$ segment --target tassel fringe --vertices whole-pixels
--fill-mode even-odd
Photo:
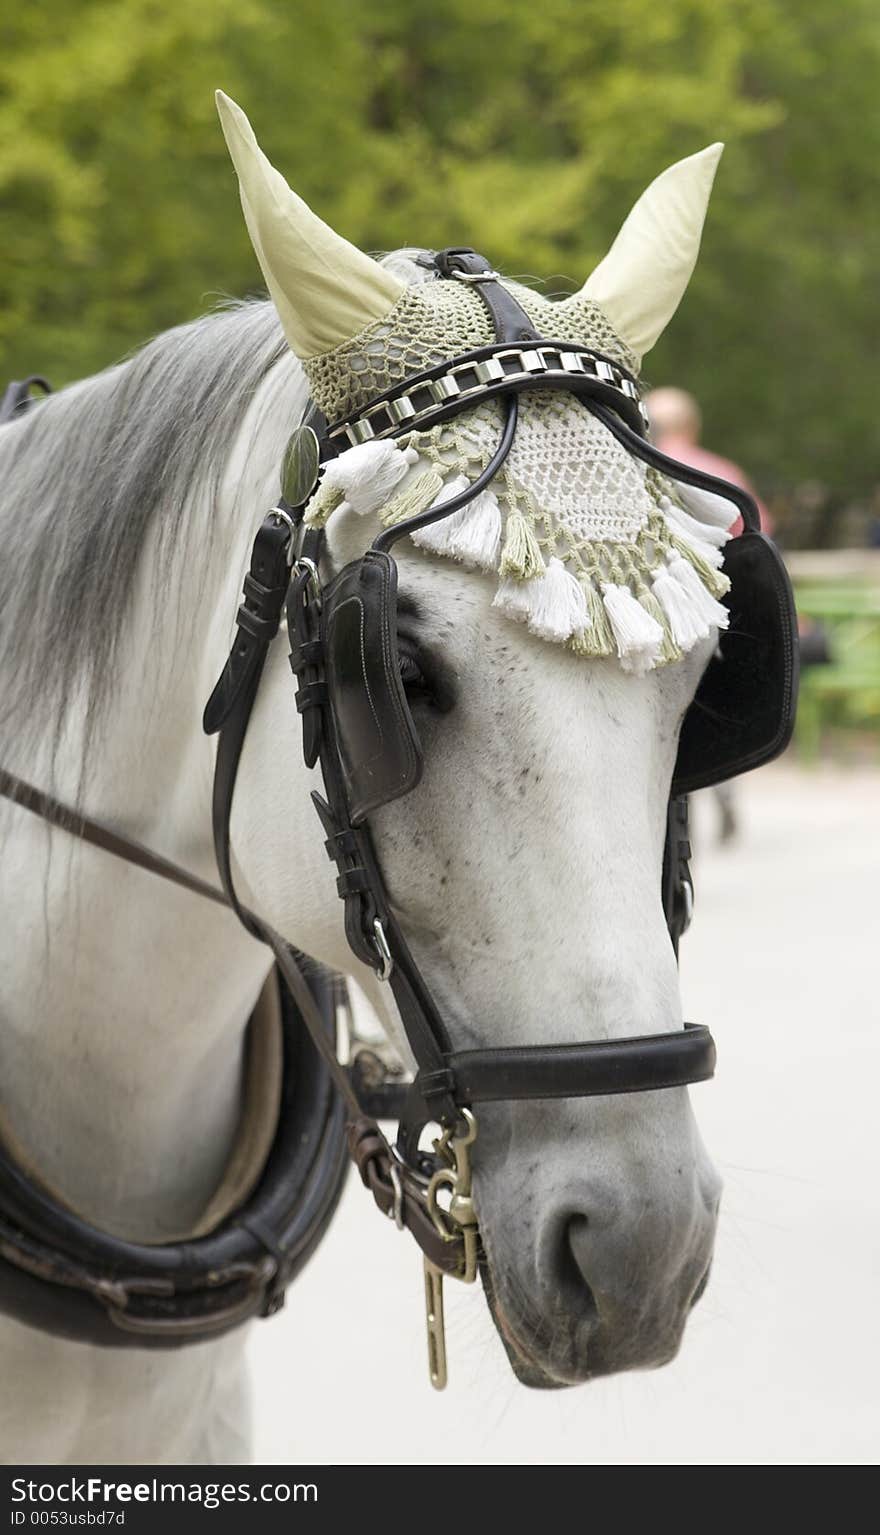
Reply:
[[[631,572],[623,582],[602,580],[595,560],[573,572],[564,556],[544,559],[531,514],[513,508],[504,518],[498,494],[490,487],[463,507],[412,533],[416,547],[485,570],[498,570],[501,579],[492,606],[521,621],[539,638],[567,645],[580,656],[601,657],[617,654],[622,670],[637,674],[677,661],[716,628],[727,628],[729,615],[718,599],[730,589],[721,554],[737,511],[717,496],[688,487],[681,506],[663,494],[645,544],[639,537],[622,568]],[[336,509],[350,510],[361,516],[377,513],[387,528],[445,504],[469,488],[469,478],[394,442],[380,441],[354,447],[327,465],[305,515],[309,526],[322,526]],[[611,572],[622,567],[610,560]]]
[[[671,533],[671,542],[673,549],[691,565],[704,588],[715,598],[720,598],[730,590],[730,580],[722,570],[718,570],[708,563],[689,541],[675,533]]]
[[[558,558],[551,558],[545,574],[526,584],[530,600],[528,618],[529,629],[541,637],[558,643],[569,639],[573,634],[582,632],[587,622],[588,616],[585,597],[579,584]]]
[[[397,493],[384,507],[380,515],[380,520],[385,527],[389,527],[407,519],[418,515],[432,505],[443,487],[443,481],[433,466],[417,473],[403,485]]]
[[[665,568],[656,574],[653,581],[653,594],[666,616],[669,628],[675,642],[683,654],[688,653],[700,640],[708,635],[709,627],[694,606],[686,589],[674,579],[669,569]]]
[[[584,589],[558,558],[552,558],[543,574],[521,582],[509,576],[502,580],[493,602],[493,606],[520,620],[526,621],[531,632],[544,639],[559,643],[582,636],[589,625],[589,613]]]
[[[658,572],[653,581],[653,593],[666,615],[673,638],[684,654],[700,640],[709,636],[713,627],[727,629],[729,621],[727,610],[712,598],[690,564],[674,554],[665,569]]]
[[[656,621],[663,631],[663,641],[659,660],[664,664],[669,664],[682,659],[682,652],[672,633],[667,616],[655,595],[647,586],[640,586],[637,595],[637,599],[646,612]]]
[[[500,508],[495,492],[488,488],[464,508],[464,514],[460,519],[452,518],[456,525],[451,532],[449,547],[453,557],[469,565],[473,565],[485,570],[497,569],[502,526]]]
[[[686,508],[703,524],[710,523],[716,527],[728,530],[739,516],[738,509],[731,503],[714,493],[694,487],[681,484],[676,491]]]
[[[616,649],[614,636],[603,600],[593,581],[587,574],[583,573],[578,580],[584,599],[587,616],[587,620],[582,630],[574,634],[571,641],[572,649],[582,656],[603,657],[612,655]]]
[[[627,586],[610,583],[603,583],[603,599],[614,636],[621,665],[624,670],[640,675],[657,665],[663,648],[664,634],[663,627],[640,605]]]
[[[506,576],[501,582],[491,605],[518,620],[525,620],[529,615],[531,604],[531,598],[528,588],[530,583]]]
[[[670,572],[673,578],[688,592],[695,610],[700,613],[707,625],[707,630],[712,627],[727,629],[729,622],[729,613],[708,591],[691,564],[682,559],[673,558],[669,562]]]
[[[418,452],[413,448],[402,449],[393,441],[384,440],[364,443],[351,448],[325,466],[322,484],[335,487],[343,492],[343,499],[339,504],[362,516],[374,514],[388,502],[393,492],[418,460]]]
[[[501,556],[499,570],[502,577],[513,576],[525,580],[529,580],[543,573],[545,567],[540,548],[532,528],[520,512],[514,511],[508,515],[504,545]]]
[[[305,526],[316,527],[324,527],[331,514],[344,502],[344,493],[340,487],[322,480],[309,502],[304,517]]]
[[[668,526],[680,534],[692,540],[697,547],[709,546],[716,552],[720,550],[729,542],[730,536],[726,530],[717,526],[699,521],[681,508],[667,501],[661,508]]]

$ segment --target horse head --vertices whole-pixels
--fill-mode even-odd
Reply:
[[[456,1051],[593,1043],[682,1030],[676,959],[661,901],[661,862],[680,728],[726,619],[721,554],[734,509],[680,499],[656,471],[633,459],[605,422],[565,390],[541,391],[537,381],[520,395],[517,429],[502,471],[450,517],[431,511],[464,494],[491,460],[505,424],[503,400],[475,387],[473,406],[413,431],[343,438],[304,514],[307,526],[324,529],[322,582],[351,567],[383,530],[394,541],[398,599],[387,608],[390,653],[420,750],[420,771],[391,793],[374,788],[386,767],[369,767],[366,799],[388,905]],[[558,1385],[672,1358],[710,1265],[721,1183],[701,1143],[684,1085],[662,1091],[480,1103],[473,1161],[486,1293],[515,1371],[530,1384]],[[554,343],[553,367],[590,352],[635,402],[640,361],[675,310],[694,265],[720,145],[673,166],[638,201],[608,254],[577,293],[558,303],[480,270],[443,282],[431,254],[414,250],[377,263],[340,238],[297,197],[261,153],[244,114],[222,94],[218,100],[252,242],[288,340],[327,422],[349,422],[418,374],[434,382],[463,355],[505,366],[478,282],[496,283],[510,344]],[[413,1053],[399,1010],[342,944],[332,879],[316,880],[313,908],[304,914],[294,872],[319,834],[305,793],[291,788],[289,679],[281,666],[268,667],[242,761],[230,832],[243,887],[255,908],[319,959],[360,978],[406,1059]],[[349,755],[368,754],[370,730],[383,731],[367,675],[358,700]]]

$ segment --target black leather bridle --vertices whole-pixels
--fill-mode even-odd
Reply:
[[[386,658],[379,680],[386,688],[383,740],[395,744],[406,734],[396,649],[396,568],[388,550],[405,534],[460,509],[494,478],[510,450],[516,429],[518,392],[536,386],[536,373],[524,372],[512,379],[490,379],[485,392],[503,396],[507,414],[499,445],[486,468],[461,495],[380,533],[366,554],[324,585],[325,534],[303,520],[319,467],[352,437],[313,412],[304,431],[316,434],[315,475],[297,501],[283,499],[266,519],[256,538],[231,654],[205,711],[205,730],[219,733],[213,804],[215,849],[223,887],[247,928],[265,939],[265,926],[239,907],[232,880],[229,824],[239,757],[265,657],[285,609],[307,766],[320,765],[325,795],[312,794],[344,907],[346,936],[354,954],[389,984],[418,1067],[403,1104],[396,1146],[390,1146],[374,1123],[356,1116],[350,1126],[351,1153],[380,1207],[412,1230],[425,1254],[430,1273],[474,1278],[475,1230],[467,1149],[475,1132],[473,1111],[481,1102],[611,1095],[681,1086],[712,1077],[716,1048],[707,1027],[688,1025],[680,1031],[598,1042],[454,1051],[441,1014],[390,905],[368,820],[369,796],[354,797],[340,747],[338,711],[333,707],[334,659],[328,644],[327,614],[354,593],[362,619],[366,654]],[[470,360],[481,362],[518,343],[539,341],[525,313],[482,258],[470,250],[440,252],[436,262],[439,277],[472,279],[495,325],[496,345]],[[540,382],[579,393],[598,414],[613,408],[627,435],[645,449],[637,390],[626,371],[600,357],[600,371],[563,371]],[[664,898],[673,943],[690,916],[686,812],[679,801],[670,815],[664,875]],[[409,790],[418,777],[404,763],[380,803]],[[473,405],[471,392],[462,401],[441,403],[427,419],[431,425]],[[421,1133],[430,1122],[441,1126],[440,1152],[426,1154],[420,1146]],[[405,381],[409,399],[441,370]],[[438,1183],[453,1189],[451,1213],[437,1203]],[[371,708],[383,710],[382,687],[373,686]],[[445,1373],[438,1359],[431,1375],[440,1384]]]
[[[589,348],[542,341],[519,303],[477,253],[456,247],[435,257],[436,278],[471,283],[494,322],[495,343],[411,378],[371,403],[355,420],[328,424],[316,409],[299,430],[296,470],[256,535],[229,658],[205,709],[204,728],[218,736],[213,802],[214,841],[222,893],[96,822],[75,814],[11,774],[0,774],[0,792],[37,814],[147,869],[230,905],[246,928],[271,948],[293,1012],[305,1027],[320,1084],[334,1084],[336,1141],[324,1115],[330,1160],[344,1119],[350,1155],[381,1210],[411,1231],[425,1255],[433,1380],[444,1383],[440,1277],[475,1278],[479,1248],[470,1187],[470,1146],[476,1130],[474,1108],[487,1101],[594,1096],[658,1090],[708,1079],[714,1073],[715,1045],[706,1027],[597,1042],[457,1051],[389,902],[369,822],[369,811],[414,788],[420,767],[396,652],[396,566],[390,552],[397,539],[464,506],[497,474],[514,441],[520,391],[548,387],[574,393],[634,455],[672,478],[719,493],[738,506],[749,534],[759,539],[757,508],[746,492],[668,459],[646,441],[637,383],[622,365]],[[0,1305],[43,1326],[104,1342],[119,1341],[136,1314],[137,1341],[170,1343],[207,1337],[254,1314],[269,1314],[329,1215],[340,1185],[339,1159],[320,1185],[310,1223],[296,1225],[297,1199],[232,1216],[236,1244],[227,1293],[211,1276],[215,1254],[194,1243],[147,1249],[105,1238],[43,1197],[0,1152]],[[361,1074],[338,1060],[326,998],[290,943],[239,901],[232,879],[229,823],[240,755],[265,661],[285,610],[306,765],[320,765],[325,795],[313,794],[344,908],[346,937],[354,954],[389,984],[417,1065],[415,1080],[404,1092],[385,1089],[370,1103]],[[444,421],[488,396],[502,400],[506,419],[497,449],[482,474],[460,495],[381,532],[363,557],[325,581],[325,534],[304,519],[323,464],[353,443]],[[332,623],[349,601],[358,603],[379,720],[389,760],[381,762],[377,792],[359,783],[339,688],[341,657]],[[662,878],[663,905],[675,951],[692,909],[686,802],[673,783]],[[370,1111],[400,1112],[397,1144],[388,1143]],[[441,1127],[431,1152],[420,1141],[431,1122]],[[72,1297],[88,1311],[88,1326],[73,1317]],[[762,761],[786,744],[781,726]],[[35,1305],[35,1289],[53,1291],[52,1304]],[[694,786],[700,775],[682,772],[679,790]],[[165,1289],[149,1289],[157,1261]],[[785,652],[789,697],[794,664]],[[316,1178],[319,1159],[313,1158],[305,1174]]]

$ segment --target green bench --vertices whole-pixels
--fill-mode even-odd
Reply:
[[[880,748],[880,582],[874,558],[867,555],[865,570],[855,569],[845,577],[813,575],[799,579],[796,568],[792,571],[799,615],[822,623],[827,633],[832,660],[830,664],[806,667],[802,673],[796,737],[797,750],[805,761],[816,761],[824,738],[832,729],[846,732],[871,733]]]

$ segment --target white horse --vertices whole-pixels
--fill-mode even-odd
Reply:
[[[262,232],[258,249],[274,301],[235,307],[159,337],[128,362],[58,393],[0,432],[2,765],[215,882],[210,803],[214,745],[201,732],[201,709],[225,659],[254,529],[278,495],[281,452],[308,399],[302,368],[281,333],[307,358],[358,332],[369,319],[369,283],[420,281],[425,274],[405,256],[374,264],[325,227],[272,172],[277,228]],[[710,637],[680,662],[636,676],[536,639],[489,606],[486,580],[408,547],[400,550],[401,587],[418,602],[420,640],[454,680],[455,707],[420,719],[427,769],[418,790],[374,819],[394,908],[458,1045],[599,1039],[680,1028],[678,974],[660,903],[660,859],[678,728],[713,645]],[[232,1149],[244,1182],[259,1169],[274,1111],[271,1061],[241,1148],[244,1032],[272,958],[227,912],[95,850],[7,803],[2,814],[2,925],[0,929],[0,1137],[33,1179],[108,1232],[155,1243],[209,1228],[237,1194],[229,1185]],[[496,1319],[521,1379],[552,1386],[671,1359],[711,1259],[720,1188],[682,1088],[627,1097],[486,1106],[476,1150],[475,1192],[493,1279]],[[0,1454],[13,1462],[232,1462],[248,1456],[249,1414],[241,1331],[174,1352],[105,1349],[57,1340],[4,1317],[0,1322]],[[246,739],[230,828],[241,898],[305,951],[359,982],[398,1048],[408,1054],[388,994],[349,953],[303,761],[284,644],[271,653]],[[717,151],[684,160],[650,187],[585,289],[635,354],[646,351],[676,308],[696,257]],[[364,548],[364,524],[342,518],[327,531],[335,565]]]

